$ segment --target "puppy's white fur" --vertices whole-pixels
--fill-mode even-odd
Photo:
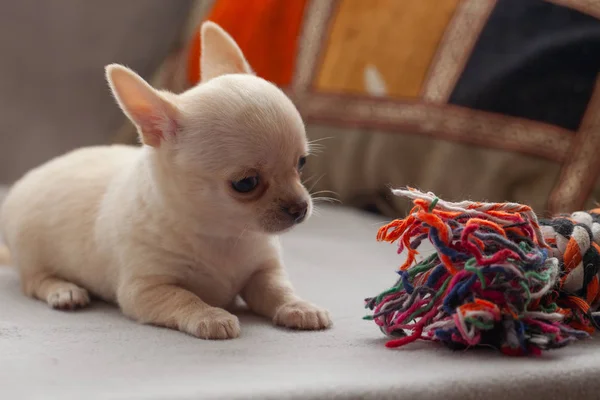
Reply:
[[[275,86],[253,75],[239,47],[219,26],[209,22],[202,25],[202,83],[179,95],[155,90],[132,71],[120,65],[107,66],[107,78],[120,107],[137,127],[144,147],[106,146],[79,149],[28,172],[10,191],[0,213],[0,224],[14,263],[19,269],[24,292],[57,308],[70,309],[88,305],[90,294],[118,304],[126,315],[140,322],[173,328],[206,339],[236,338],[240,333],[239,320],[225,309],[240,295],[254,312],[272,319],[276,324],[299,329],[324,329],[332,324],[327,312],[297,297],[282,267],[277,234],[292,227],[295,222],[288,210],[304,203],[311,213],[311,200],[300,180],[298,161],[308,151],[303,122],[289,99]],[[246,194],[235,192],[231,183],[250,176],[259,176],[258,188]]]

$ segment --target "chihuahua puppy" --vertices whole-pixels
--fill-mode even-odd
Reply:
[[[277,235],[308,219],[312,210],[311,197],[301,182],[301,171],[309,150],[302,119],[291,101],[274,85],[254,76],[238,45],[221,27],[208,21],[202,25],[201,84],[179,95],[154,89],[131,70],[117,64],[106,67],[106,77],[120,108],[137,127],[143,147],[103,146],[78,149],[30,171],[11,190],[0,212],[0,224],[14,263],[19,269],[24,293],[48,303],[54,309],[72,309],[89,305],[91,295],[119,305],[123,313],[138,322],[176,329],[203,339],[230,339],[240,335],[239,320],[226,309],[240,296],[252,311],[273,320],[274,324],[295,329],[318,330],[332,325],[328,312],[296,296],[284,270]]]

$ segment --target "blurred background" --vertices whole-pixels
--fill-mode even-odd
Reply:
[[[388,186],[414,186],[453,200],[465,198],[494,201],[516,201],[531,204],[542,214],[591,207],[600,196],[598,177],[600,166],[600,97],[598,78],[600,67],[600,2],[585,0],[132,0],[81,1],[77,0],[4,0],[0,8],[0,184],[9,185],[29,169],[53,157],[80,146],[114,143],[137,144],[136,134],[111,97],[104,78],[104,66],[115,62],[129,66],[157,87],[178,92],[197,84],[199,73],[199,24],[208,18],[220,24],[236,39],[257,74],[281,86],[297,105],[305,119],[309,138],[317,151],[307,164],[307,185],[314,191],[330,191],[346,205],[392,216],[405,212],[407,204],[390,197]]]
[[[20,0],[2,2],[0,14],[0,47],[3,55],[0,64],[0,182],[9,183],[34,166],[66,151],[81,146],[110,143],[123,123],[123,116],[110,95],[104,76],[104,65],[115,62],[126,64],[147,77],[153,74],[172,50],[186,21],[192,2],[184,0],[169,2],[159,0],[103,1],[52,0],[48,1]]]

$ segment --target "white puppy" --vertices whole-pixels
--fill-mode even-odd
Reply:
[[[84,148],[55,159],[29,172],[12,188],[1,210],[0,223],[14,263],[19,269],[24,292],[62,310],[87,306],[91,295],[118,304],[126,315],[140,322],[173,328],[204,339],[228,339],[240,335],[238,318],[225,310],[240,295],[254,312],[272,319],[276,325],[300,329],[324,329],[331,325],[328,313],[296,296],[282,265],[277,235],[310,216],[312,201],[299,176],[309,149],[301,117],[289,99],[273,85],[253,75],[238,45],[218,25],[208,22],[202,25],[201,84],[179,95],[153,89],[142,78],[123,66],[111,65],[106,68],[108,82],[121,108],[137,127],[144,147],[114,146]]]

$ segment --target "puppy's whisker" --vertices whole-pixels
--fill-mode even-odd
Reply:
[[[308,142],[309,155],[310,154],[317,154],[323,151],[326,147],[322,144],[318,143],[325,140],[331,139],[334,137],[325,137],[323,138],[315,139],[311,141]]]
[[[313,215],[318,216],[316,217],[320,217],[322,216],[321,211],[315,204],[313,207]]]
[[[334,196],[338,196],[340,195],[336,192],[329,190],[321,190],[316,192],[310,193],[312,197],[313,196],[321,194],[325,194],[328,193],[334,195]]]
[[[312,185],[306,190],[308,190],[310,194],[311,192],[314,188],[314,186],[318,184],[318,182],[326,175],[324,174],[317,177],[317,175],[314,175],[308,178],[304,181],[303,180],[303,185],[305,185],[305,186],[316,178],[316,181],[312,183]]]
[[[318,203],[319,202],[324,202],[331,203],[342,204],[342,201],[338,199],[329,197],[316,197],[312,199],[314,200],[313,201]]]
[[[248,229],[248,225],[245,225],[242,231],[234,243],[233,248],[235,248],[238,244],[241,239],[247,230]]]
[[[307,142],[310,144],[318,143],[325,140],[333,139],[335,137],[324,137],[322,138],[314,139]]]
[[[310,177],[305,179],[302,183],[305,185],[311,181],[312,180],[316,178],[316,175],[314,175]]]
[[[339,200],[332,197],[316,197],[318,198],[314,198],[313,201],[319,203],[319,202],[324,203],[336,203],[341,204],[343,203]]]
[[[309,193],[311,193],[314,188],[325,175],[326,174],[322,174],[311,186],[308,190]]]
[[[324,145],[316,144],[309,144],[309,148],[308,153],[312,155],[319,154],[323,152],[326,148]]]

